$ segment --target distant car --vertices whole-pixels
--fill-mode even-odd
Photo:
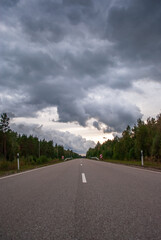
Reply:
[[[64,161],[71,160],[73,158],[65,158]]]
[[[100,159],[96,157],[91,157],[91,159],[98,160]]]

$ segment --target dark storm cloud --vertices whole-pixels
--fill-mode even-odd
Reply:
[[[92,23],[91,18],[97,15],[93,5],[93,1],[59,1],[45,0],[47,1],[39,0],[29,0],[25,5],[26,11],[20,13],[20,20],[24,30],[28,35],[32,41],[39,42],[53,41],[56,43],[62,41],[67,36],[74,34],[71,32],[76,32],[77,34],[81,33],[83,36],[83,29],[79,28],[77,29],[73,29],[73,26],[86,22]]]
[[[1,76],[2,76],[1,80],[4,86],[5,85],[11,85],[11,86],[16,88],[20,85],[18,84],[30,86],[28,85],[31,84],[29,83],[34,84],[34,82],[39,82],[45,78],[49,76],[54,76],[59,74],[64,71],[63,70],[60,64],[53,59],[52,60],[51,56],[45,53],[40,50],[35,51],[34,49],[30,50],[26,49],[20,49],[17,47],[14,49],[8,49],[5,43],[2,47],[3,48],[0,47],[1,52],[1,56],[3,56],[3,65],[0,67],[1,71]]]
[[[6,8],[12,7],[16,5],[19,1],[20,0],[1,0],[0,2],[0,6]]]
[[[129,62],[136,65],[141,68],[145,65],[151,66],[155,66],[159,69],[151,69],[151,76],[155,79],[160,80],[160,70],[159,74],[155,74],[156,70],[160,69],[161,57],[159,50],[161,47],[161,30],[160,26],[161,18],[161,1],[141,0],[143,1],[137,0],[133,1],[128,1],[127,5],[119,6],[114,6],[109,10],[109,14],[107,19],[106,32],[106,37],[115,44],[116,51],[118,52],[120,58],[126,62]],[[144,71],[144,76],[147,77],[149,76],[149,71],[147,75]]]
[[[101,128],[99,124],[99,122],[95,121],[93,122],[93,126],[99,130],[101,130]]]
[[[94,126],[98,129],[101,129],[100,126],[101,121],[103,123],[107,126],[104,130],[104,132],[111,132],[115,131],[120,132],[127,127],[127,122],[131,125],[135,122],[134,118],[138,117],[142,117],[140,113],[139,108],[132,104],[127,103],[127,102],[122,99],[115,99],[111,98],[105,100],[103,104],[98,101],[93,101],[88,103],[85,107],[86,111],[90,114],[89,115],[96,119],[98,119],[98,122],[94,122]],[[102,109],[102,105],[104,106]]]
[[[103,122],[107,127],[103,130],[107,132],[114,131],[121,131],[125,128],[127,124],[133,124],[142,114],[137,106],[129,101],[125,100],[122,96],[130,90],[132,92],[136,91],[133,84],[138,80],[147,78],[151,81],[160,81],[161,77],[161,56],[159,50],[161,46],[161,32],[160,28],[161,16],[161,1],[141,0],[108,1],[80,0],[66,0],[62,1],[54,0],[27,0],[11,1],[0,1],[1,10],[0,11],[1,15],[0,32],[1,36],[0,53],[0,59],[1,107],[1,111],[13,112],[17,116],[35,116],[38,111],[48,107],[57,106],[60,122],[71,122],[75,121],[84,126],[91,117],[95,119],[94,125],[98,130]],[[97,92],[99,88],[104,89],[103,93]],[[106,93],[111,93],[109,98]],[[94,91],[94,97],[90,98]]]
[[[114,63],[112,57],[111,58],[111,59],[108,58],[107,53],[105,46],[103,48],[99,47],[101,48],[94,50],[88,50],[82,51],[79,55],[79,56],[71,54],[70,53],[65,56],[65,59],[67,63],[68,68],[78,77],[82,76],[91,76],[95,82],[96,80],[100,76],[105,74],[107,72],[108,68],[114,65]]]

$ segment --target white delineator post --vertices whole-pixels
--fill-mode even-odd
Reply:
[[[143,166],[144,165],[143,158],[143,150],[141,150],[141,165]]]
[[[18,170],[20,170],[19,159],[19,153],[17,153],[17,166]]]

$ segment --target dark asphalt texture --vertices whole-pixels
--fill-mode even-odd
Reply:
[[[25,173],[7,178],[0,178],[0,240],[82,240],[161,240],[161,173],[155,172],[124,166],[102,162],[92,160],[80,159],[74,160],[39,169],[35,171]],[[82,183],[82,173],[85,173],[87,183]]]

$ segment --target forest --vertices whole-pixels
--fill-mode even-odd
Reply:
[[[65,160],[65,158],[75,158],[79,157],[79,155],[71,150],[65,150],[63,146],[59,145],[58,146],[56,142],[54,146],[53,140],[49,141],[44,140],[46,139],[40,140],[35,136],[31,136],[21,135],[16,132],[12,131],[10,128],[10,120],[6,113],[1,114],[0,123],[0,168],[3,168],[2,166],[6,166],[4,168],[7,168],[8,164],[5,163],[8,162],[12,162],[16,161],[17,155],[17,153],[19,153],[21,164],[32,164],[34,165],[39,164],[46,163],[52,160],[61,160],[63,155]]]
[[[103,159],[124,160],[140,160],[141,152],[142,151],[143,151],[144,159],[148,161],[152,161],[161,162],[161,114],[160,114],[155,118],[148,118],[145,122],[140,119],[138,119],[137,124],[135,124],[132,128],[129,126],[122,132],[121,137],[116,136],[113,140],[108,140],[101,144],[98,142],[95,148],[91,148],[87,151],[86,155],[88,158],[93,157],[98,157],[98,159],[101,153],[103,155]]]

